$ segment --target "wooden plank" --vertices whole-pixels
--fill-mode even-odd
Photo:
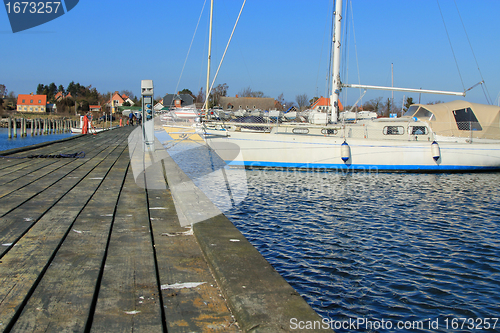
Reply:
[[[129,169],[125,183],[121,193],[116,212],[105,265],[97,300],[96,308],[91,327],[91,332],[163,332],[165,327],[164,319],[156,276],[153,248],[150,232],[147,203],[145,190],[136,185],[133,177],[132,170]]]
[[[94,186],[99,183],[116,159],[125,149],[125,142],[123,145],[115,148],[111,147],[105,151],[65,176],[54,186],[45,189],[41,195],[34,196],[29,200],[18,206],[14,206],[12,211],[4,215],[0,221],[0,243],[15,243],[18,238],[27,230],[55,204],[64,197],[77,186],[77,190],[81,192],[81,197],[85,199],[85,195],[91,195],[95,189]],[[19,191],[0,200],[0,211],[4,206],[15,205],[16,195]],[[6,198],[14,201],[6,204]],[[6,248],[0,248],[0,254],[4,252]],[[19,200],[27,199],[20,196]],[[18,223],[23,220],[27,223]]]
[[[64,177],[57,185],[49,188],[41,195],[34,197],[9,213],[2,217],[0,224],[0,243],[15,243],[20,236],[34,224],[54,205],[66,197],[70,193],[77,193],[82,198],[77,200],[83,201],[94,193],[96,186],[98,186],[118,156],[126,149],[122,146],[112,150],[107,156],[103,156],[105,160],[96,157],[82,167]],[[4,252],[5,248],[0,248],[0,253]],[[24,221],[27,223],[19,223],[19,221]]]
[[[83,159],[76,159],[71,163],[52,172],[49,177],[43,177],[32,183],[10,194],[0,198],[0,216],[4,215],[11,210],[17,207],[23,203],[33,199],[36,196],[41,195],[36,199],[47,198],[50,202],[54,198],[58,198],[65,193],[65,191],[81,179],[83,175],[103,161],[107,155],[112,154],[116,146],[109,146],[94,156],[91,152],[90,157]],[[55,191],[55,193],[50,193]]]
[[[128,154],[125,149],[80,214],[76,218],[50,265],[46,271],[13,327],[12,332],[38,331],[43,332],[84,332],[88,319],[92,315],[94,294],[98,283],[108,241],[113,222],[113,214],[126,173],[129,162]]]
[[[24,303],[33,287],[51,263],[52,258],[66,236],[71,233],[73,222],[80,213],[102,182],[102,177],[95,177],[105,175],[111,166],[107,161],[114,163],[119,156],[128,164],[128,157],[126,153],[126,147],[125,143],[116,149],[120,154],[109,154],[105,160],[96,167],[75,187],[69,192],[40,219],[29,230],[14,246],[9,248],[9,252],[2,257],[0,275],[0,322],[12,325],[11,320],[17,316]]]
[[[19,152],[12,152],[12,150],[1,152],[0,153],[3,157],[3,153],[7,153],[6,158],[0,158],[0,176],[3,172],[7,172],[14,167],[22,167],[29,166],[42,160],[34,159],[14,159],[11,157],[19,157],[31,155],[63,153],[73,153],[79,151],[86,151],[92,148],[92,143],[96,141],[87,136],[81,136],[71,140],[48,142],[43,146],[30,149],[27,147],[21,147]]]
[[[62,160],[70,163],[71,159],[36,158],[31,159],[14,159],[4,158],[0,160],[0,165],[8,165],[0,170],[0,186],[13,182],[22,181],[24,177],[32,174],[36,172],[43,172],[43,169],[53,164],[61,164]],[[78,140],[71,146],[67,143],[63,149],[58,149],[56,153],[70,154],[82,151],[90,153],[94,150],[102,147],[105,143],[104,141],[97,145],[92,145],[90,149],[86,140]],[[33,153],[24,152],[23,156],[38,155]],[[54,154],[51,150],[50,154]]]

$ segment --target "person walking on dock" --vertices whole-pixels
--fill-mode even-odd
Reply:
[[[136,119],[137,117],[137,125],[141,125],[142,117],[141,112],[138,112]]]
[[[129,115],[129,122],[130,126],[133,126],[133,120],[134,116],[133,112],[130,112]]]

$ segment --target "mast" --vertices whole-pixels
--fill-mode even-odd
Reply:
[[[342,9],[342,0],[335,0],[335,22],[333,42],[333,71],[332,94],[330,98],[331,105],[332,109],[331,114],[331,122],[336,123],[338,119],[339,105],[339,96],[341,88],[340,73],[340,45],[341,31]]]
[[[207,75],[206,86],[206,95],[205,102],[203,108],[206,111],[208,111],[208,104],[210,85],[210,76],[211,60],[212,34],[213,12],[214,0],[211,0],[210,16],[209,33],[208,55]]]

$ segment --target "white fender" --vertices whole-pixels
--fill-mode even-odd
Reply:
[[[436,161],[440,158],[440,148],[437,142],[435,141],[433,141],[431,145],[431,151],[433,159]]]

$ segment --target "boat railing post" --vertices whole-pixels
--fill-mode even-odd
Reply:
[[[470,122],[469,120],[470,137],[470,142],[468,143],[472,143],[473,139],[472,124],[471,120]]]

